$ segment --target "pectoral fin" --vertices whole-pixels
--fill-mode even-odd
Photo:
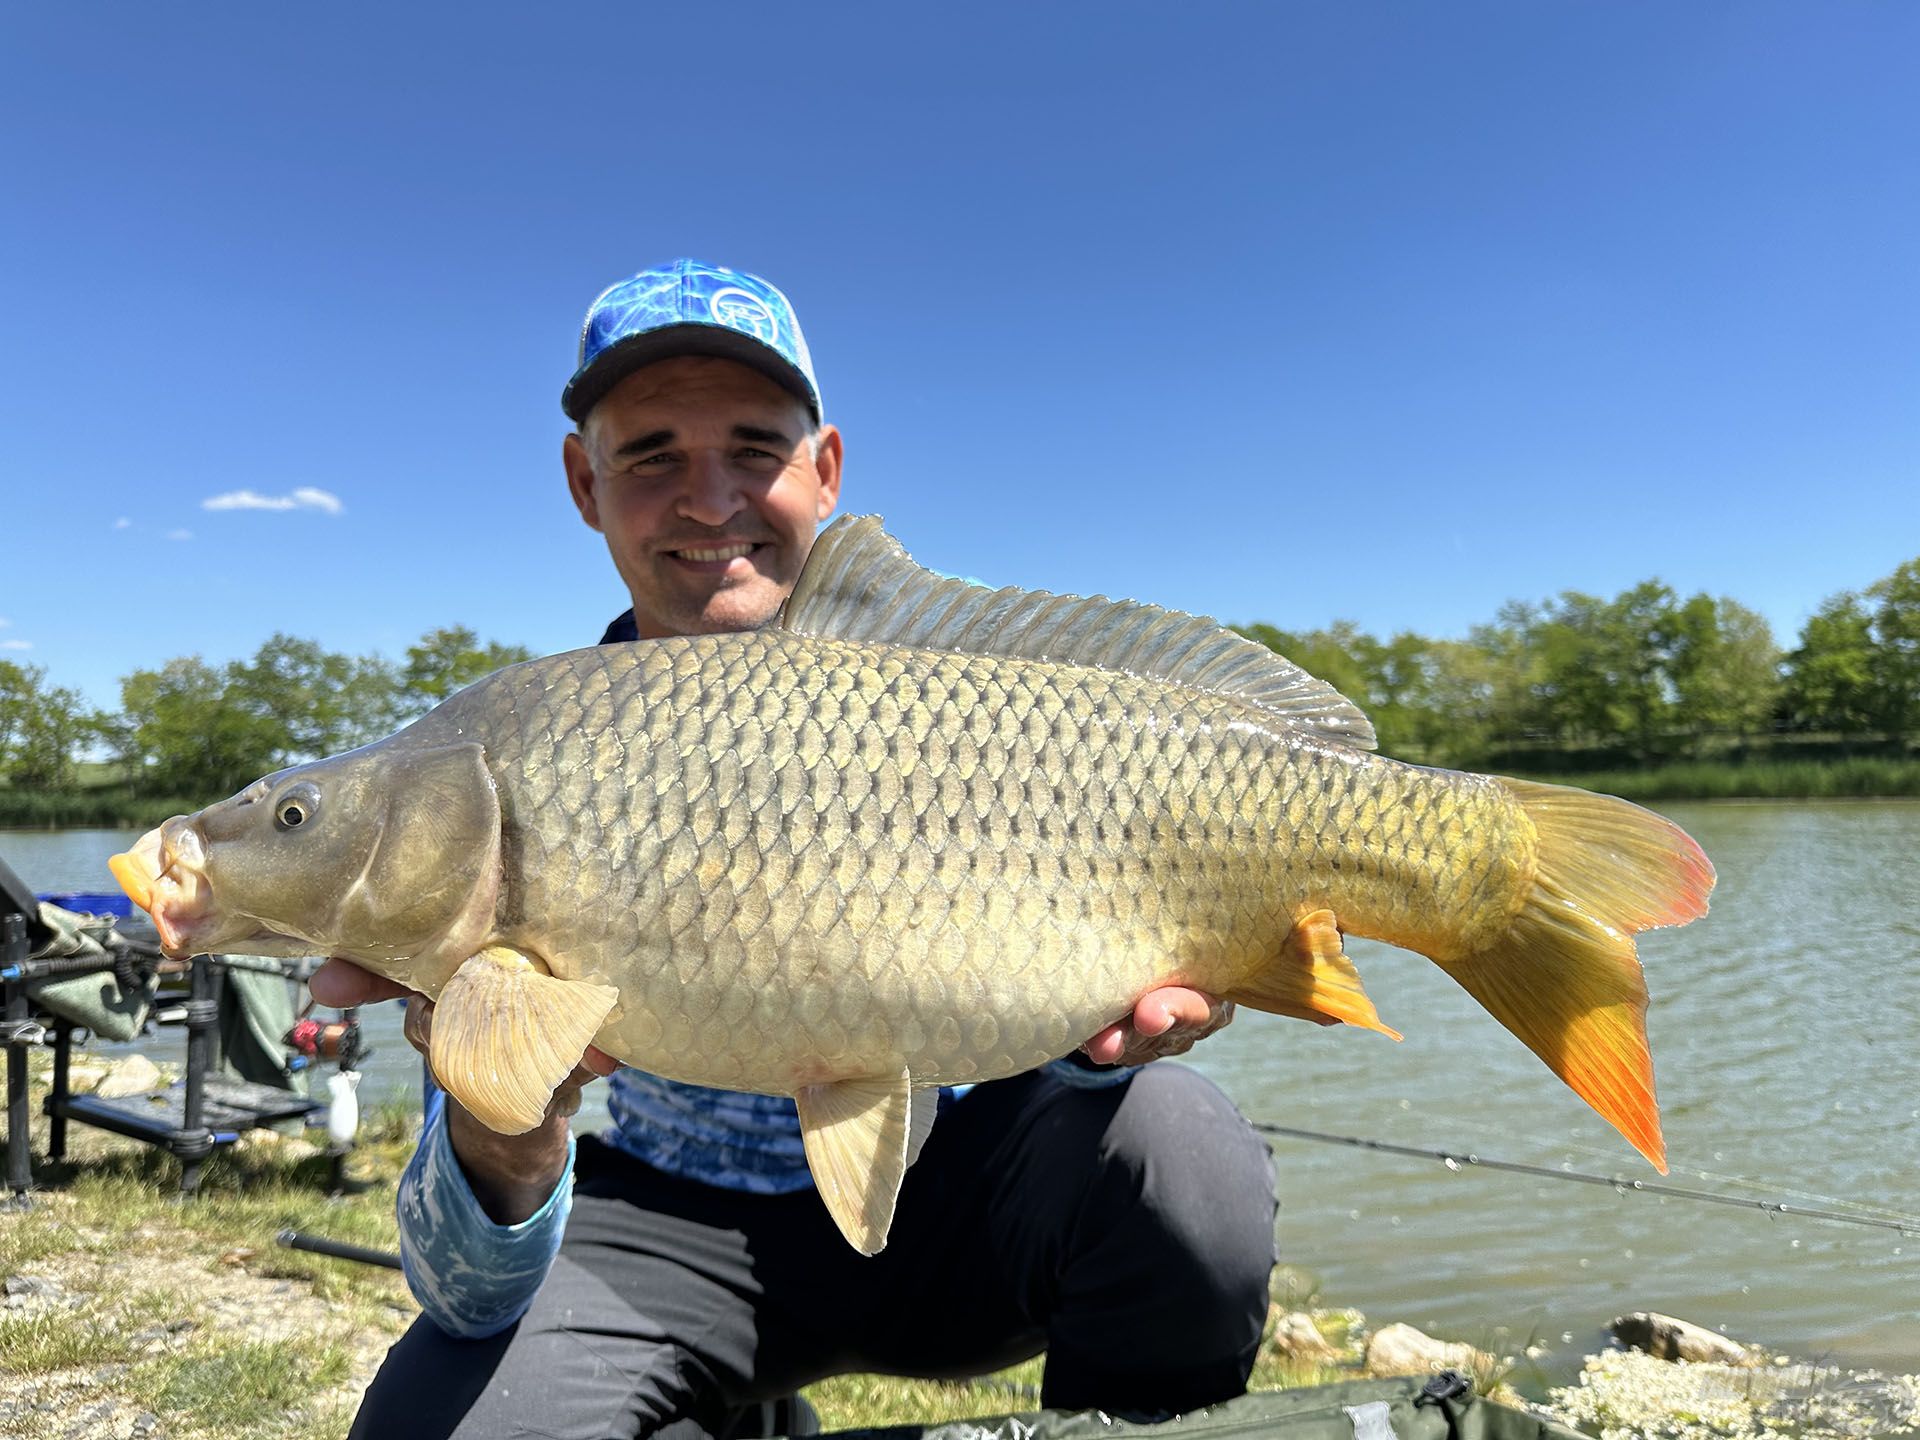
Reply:
[[[1373,1004],[1364,991],[1357,971],[1343,949],[1343,939],[1332,910],[1320,909],[1300,914],[1285,939],[1279,960],[1228,990],[1224,998],[1256,1009],[1325,1024],[1344,1023],[1375,1030],[1399,1041],[1401,1034],[1382,1023]]]
[[[553,977],[516,950],[493,946],[466,959],[443,989],[434,1009],[430,1046],[432,1068],[440,1084],[488,1127],[502,1134],[521,1134],[542,1122],[554,1089],[574,1070],[619,996],[613,987]]]
[[[937,1105],[936,1089],[913,1094],[908,1073],[903,1069],[897,1076],[851,1079],[805,1087],[796,1096],[806,1155],[820,1195],[847,1241],[863,1254],[872,1255],[884,1247],[904,1173],[923,1145]]]

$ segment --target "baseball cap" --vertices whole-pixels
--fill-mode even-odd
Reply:
[[[823,414],[810,356],[790,302],[778,288],[757,276],[692,259],[680,259],[642,271],[607,288],[591,305],[581,332],[578,366],[562,394],[562,410],[577,423],[628,373],[654,361],[679,355],[709,355],[738,361],[760,371],[804,401],[817,424]]]

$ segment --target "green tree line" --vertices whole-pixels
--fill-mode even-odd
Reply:
[[[1438,764],[1524,768],[1527,756],[1591,754],[1603,762],[1641,764],[1723,754],[1732,740],[1801,735],[1828,737],[1843,747],[1886,747],[1901,753],[1920,735],[1920,561],[1919,556],[1863,590],[1832,595],[1806,623],[1794,648],[1782,651],[1762,616],[1728,597],[1685,597],[1651,579],[1608,599],[1571,591],[1545,602],[1511,602],[1461,640],[1432,639],[1407,630],[1383,640],[1348,623],[1293,633],[1261,622],[1239,628],[1340,689],[1373,717],[1384,753]],[[186,656],[123,677],[118,712],[90,711],[73,690],[48,684],[44,668],[0,660],[0,776],[15,792],[69,790],[85,755],[108,755],[132,793],[222,796],[285,764],[341,751],[388,734],[462,686],[531,655],[521,647],[482,642],[467,628],[428,631],[399,661],[327,651],[315,642],[277,633],[250,658],[218,666]]]
[[[1410,631],[1382,640],[1344,621],[1322,630],[1290,632],[1262,622],[1238,628],[1340,689],[1371,715],[1384,753],[1449,765],[1513,764],[1530,754],[1590,753],[1603,761],[1645,764],[1726,753],[1730,742],[1766,737],[1826,736],[1848,749],[1879,745],[1901,751],[1920,735],[1920,557],[1860,591],[1834,595],[1807,621],[1793,649],[1782,650],[1762,616],[1731,598],[1698,594],[1684,599],[1659,580],[1647,580],[1610,599],[1571,591],[1544,602],[1511,602],[1462,640],[1434,640]]]
[[[390,733],[455,691],[505,665],[532,658],[524,647],[481,642],[470,628],[452,627],[429,631],[396,662],[377,655],[354,656],[328,651],[313,641],[276,633],[249,658],[215,666],[196,656],[173,658],[156,669],[140,669],[120,680],[121,707],[113,712],[90,710],[74,690],[47,684],[44,668],[0,660],[0,777],[16,790],[63,791],[73,787],[84,755],[110,756],[122,783],[137,794],[227,795],[259,776],[291,763],[347,750]]]

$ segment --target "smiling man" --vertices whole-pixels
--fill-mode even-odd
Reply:
[[[1227,1020],[1230,1006],[1172,987],[1142,996],[1129,1020],[1100,1032],[1074,1060],[943,1096],[939,1119],[903,1184],[887,1248],[865,1258],[844,1242],[812,1184],[792,1100],[671,1083],[591,1051],[542,1124],[523,1136],[498,1136],[449,1098],[437,1097],[398,1198],[405,1272],[425,1314],[394,1347],[367,1394],[356,1437],[754,1435],[796,1428],[795,1406],[772,1406],[812,1380],[859,1369],[935,1377],[982,1373],[1046,1349],[1045,1403],[1152,1417],[1219,1400],[1242,1390],[1264,1321],[1273,1248],[1273,1176],[1265,1148],[1218,1090],[1188,1068],[1140,1063],[1182,1050]],[[633,607],[609,625],[601,643],[757,628],[777,616],[840,493],[843,440],[823,419],[812,363],[787,299],[763,279],[682,260],[615,284],[592,305],[562,406],[577,426],[562,450],[568,485],[583,521],[601,533]],[[315,998],[339,1006],[402,992],[338,960],[313,977]],[[609,1071],[611,1130],[575,1141],[568,1118],[581,1085]],[[433,1008],[415,996],[407,1036],[424,1050]]]
[[[587,524],[604,534],[613,563],[633,600],[633,620],[638,638],[754,629],[774,616],[799,576],[819,522],[832,513],[838,497],[842,445],[834,426],[815,427],[809,410],[775,382],[735,361],[697,354],[657,360],[619,381],[585,414],[579,431],[565,439],[563,457],[573,498]]]

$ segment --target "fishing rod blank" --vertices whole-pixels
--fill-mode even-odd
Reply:
[[[395,1269],[402,1268],[398,1254],[312,1235],[292,1229],[282,1229],[276,1236],[277,1243],[285,1247]]]
[[[1307,1130],[1250,1120],[1255,1131],[1288,1138],[1338,1144],[1416,1158],[1440,1161],[1453,1171],[1468,1167],[1519,1174],[1538,1178],[1606,1186],[1621,1194],[1640,1193],[1757,1210],[1770,1216],[1788,1216],[1883,1229],[1907,1236],[1920,1235],[1920,1217],[1881,1218],[1773,1200],[1752,1198],[1652,1181],[1549,1168],[1525,1163],[1493,1159],[1473,1153],[1431,1149],[1372,1139]]]

